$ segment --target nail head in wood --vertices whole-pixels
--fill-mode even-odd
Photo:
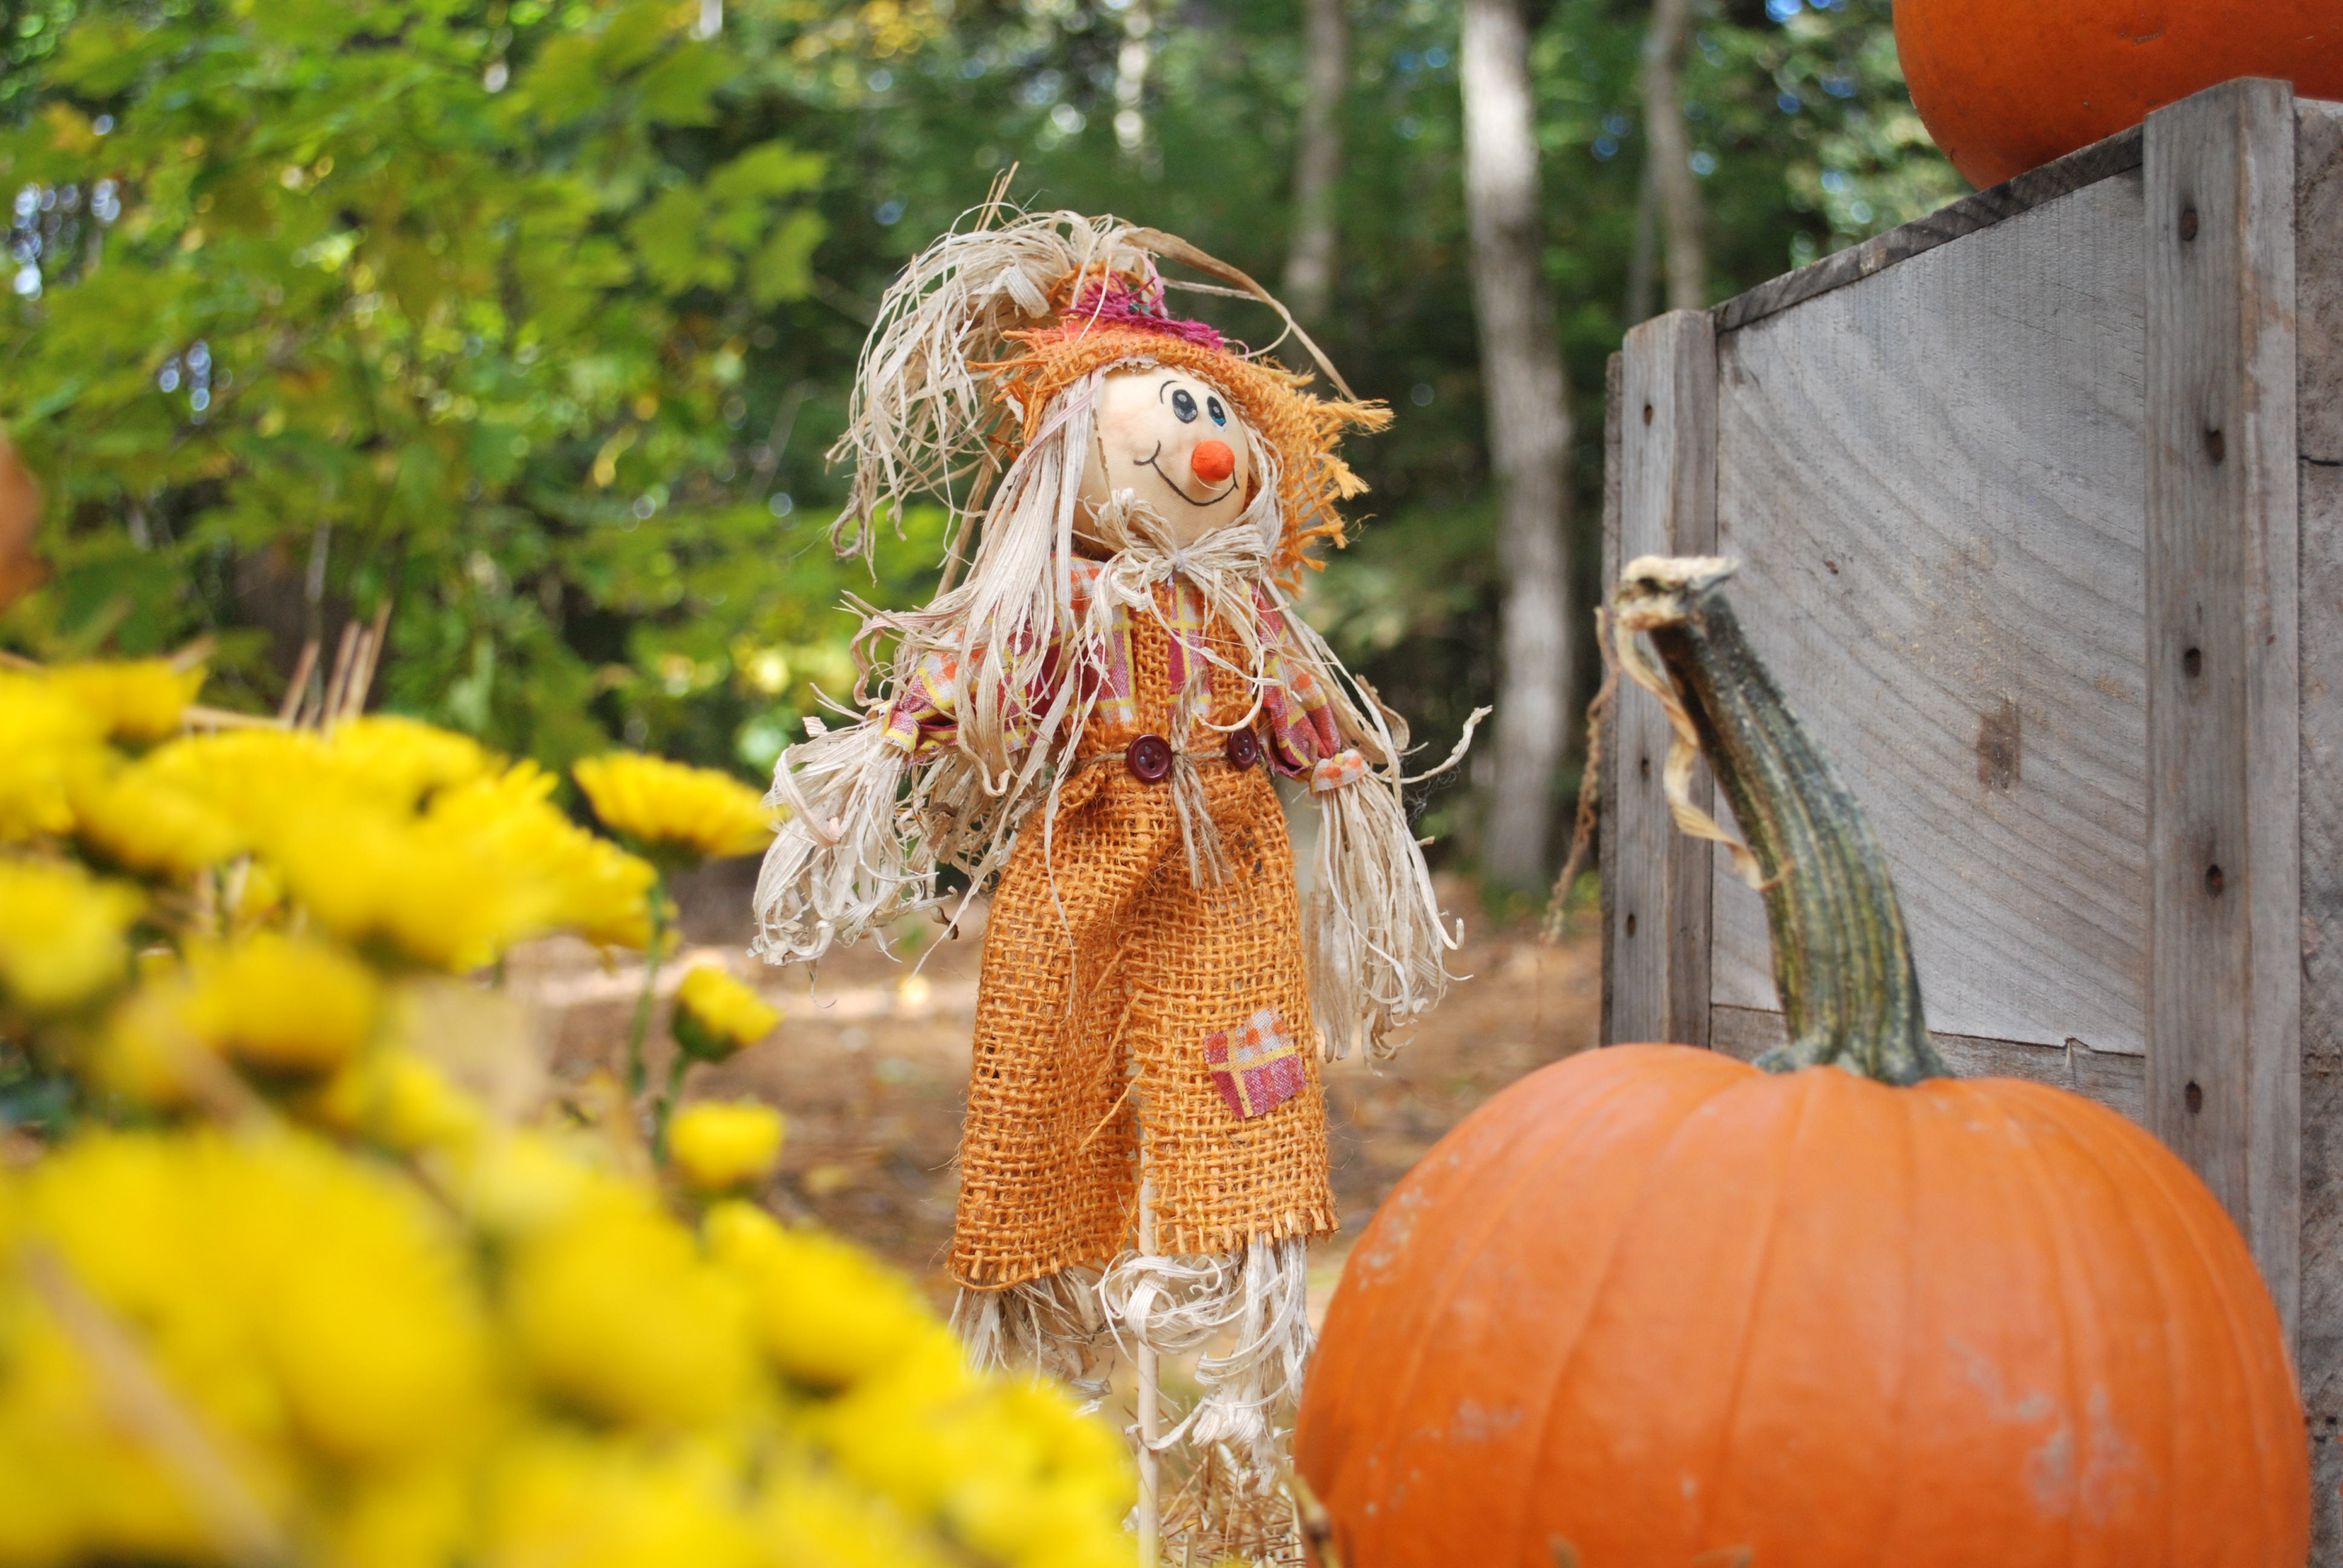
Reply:
[[[2226,455],[2226,443],[2223,432],[2218,428],[2207,429],[2205,436],[2205,445],[2211,461],[2217,465],[2222,463]]]
[[[2178,227],[2179,236],[2184,243],[2192,242],[2197,237],[2199,223],[2197,212],[2193,205],[2183,207],[2179,217]]]

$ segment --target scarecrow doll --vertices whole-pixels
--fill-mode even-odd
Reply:
[[[1354,399],[1288,316],[1285,320],[1342,396],[1312,397],[1301,377],[1169,310],[1158,257],[1202,270],[1276,307],[1245,276],[1161,232],[1063,212],[996,220],[990,204],[978,227],[937,240],[890,290],[862,356],[847,431],[831,456],[855,462],[853,496],[832,532],[840,554],[869,550],[874,528],[915,495],[941,498],[954,519],[939,595],[920,611],[861,613],[856,702],[779,759],[770,800],[787,812],[759,879],[757,951],[771,962],[812,961],[912,910],[941,905],[941,869],[990,890],[950,1269],[963,1288],[955,1320],[980,1362],[1028,1362],[1081,1382],[1108,1336],[1170,1353],[1234,1330],[1235,1349],[1201,1362],[1197,1404],[1156,1441],[1217,1454],[1226,1483],[1264,1494],[1276,1473],[1280,1413],[1308,1354],[1303,1245],[1336,1229],[1318,1063],[1360,1047],[1379,1060],[1445,990],[1447,932],[1400,796],[1406,731],[1296,612],[1290,598],[1316,544],[1342,539],[1336,503],[1365,488],[1332,450],[1345,429],[1380,430],[1389,413]],[[1322,814],[1312,892],[1304,912],[1274,775],[1300,786]]]

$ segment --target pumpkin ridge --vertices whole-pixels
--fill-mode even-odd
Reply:
[[[2123,1146],[2122,1152],[2133,1161],[2132,1180],[2146,1177],[2150,1190],[2170,1210],[2184,1211],[2183,1228],[2199,1279],[2194,1282],[2199,1292],[2217,1277],[2196,1227],[2187,1221],[2181,1200],[2187,1195],[2174,1192],[2150,1163],[2138,1161],[2136,1151]],[[2173,1312],[2177,1282],[2169,1278],[2162,1260],[2147,1244],[2131,1205],[2122,1207],[2125,1225],[2144,1256],[2158,1314],[2168,1319]],[[2167,1422],[2155,1423],[2163,1452],[2165,1475],[2177,1473],[2185,1460]],[[2166,1344],[2167,1406],[2183,1387],[2182,1368],[2173,1345]],[[2082,1145],[2087,1158],[2106,1173],[2112,1186],[2125,1187],[2121,1174],[2108,1168],[2095,1141]],[[2165,1513],[2168,1539],[2181,1528],[2180,1499],[2167,1488]],[[2220,1303],[2235,1364],[2243,1364],[2244,1358],[2238,1354],[2234,1318],[2225,1301]]]
[[[1379,1419],[1372,1424],[1356,1421],[1356,1412],[1345,1410],[1350,1424],[1310,1446],[1309,1456],[1325,1464],[1319,1484],[1323,1493],[1335,1496],[1352,1463],[1377,1463],[1395,1449],[1394,1430],[1429,1345],[1425,1324],[1436,1321],[1464,1271],[1454,1262],[1463,1244],[1452,1242],[1439,1274],[1444,1285],[1437,1295],[1412,1302],[1404,1351],[1380,1382],[1383,1395],[1370,1406]],[[1355,1291],[1382,1290],[1387,1271],[1407,1271],[1423,1266],[1412,1249],[1381,1263],[1373,1261],[1370,1251],[1378,1245],[1377,1231],[1394,1211],[1413,1208],[1424,1188],[1433,1186],[1442,1174],[1431,1171],[1429,1155],[1413,1166],[1377,1210],[1344,1262],[1343,1285],[1330,1305],[1321,1338],[1333,1346],[1313,1357],[1310,1386],[1331,1385],[1348,1370],[1339,1357],[1351,1314],[1364,1310],[1354,1298]],[[1502,1122],[1511,1096],[1527,1091],[1539,1075],[1534,1074],[1477,1107],[1449,1135],[1469,1137],[1493,1121]],[[1515,1137],[1568,1138],[1572,1129],[1526,1128],[1513,1130]],[[1621,1075],[1605,1083],[1601,1091],[1606,1099],[1633,1092],[1633,1081]],[[1475,1150],[1472,1168],[1478,1170],[1491,1162]],[[1509,1162],[1534,1171],[1535,1161],[1517,1158]],[[1461,1162],[1457,1155],[1449,1156],[1452,1167]],[[1437,1191],[1428,1201],[1437,1208]]]
[[[2123,1151],[2135,1161],[2128,1173],[2110,1168],[2095,1140],[2081,1135],[2085,1130],[2070,1125],[2065,1105],[1996,1085],[1996,1102],[2031,1101],[2029,1108],[2050,1120],[2115,1191],[2137,1191],[2137,1179],[2146,1176],[2152,1191],[2168,1211],[2180,1212],[2179,1195],[2160,1180],[2161,1173],[2137,1160],[2137,1151],[2126,1147]],[[2153,1292],[2157,1315],[2167,1321],[2174,1317],[2177,1297],[2206,1293],[2203,1287],[2216,1277],[2193,1225],[2187,1227],[2190,1255],[2199,1277],[2196,1282],[2176,1281],[2141,1231],[2134,1204],[2117,1204],[2126,1231],[2145,1264],[2141,1271]],[[2159,1442],[2162,1462],[2158,1474],[2168,1477],[2180,1473],[2189,1456],[2178,1451],[2169,1420],[2148,1422]],[[2187,1376],[2169,1342],[2165,1347],[2163,1403],[2167,1408],[2187,1392]],[[2167,1540],[2179,1538],[2185,1527],[2180,1498],[2170,1486],[2162,1489]],[[2228,1337],[2234,1363],[2239,1362],[2233,1323]]]
[[[2219,1267],[2199,1220],[2208,1193],[2191,1173],[2162,1161],[2150,1160],[2134,1139],[2113,1141],[2137,1177],[2145,1177],[2165,1209],[2178,1217],[2195,1266],[2195,1292],[2210,1300],[2223,1325],[2234,1368],[2249,1375],[2254,1364],[2250,1334],[2240,1318],[2239,1292],[2226,1287],[2230,1273]],[[2247,1383],[2247,1421],[2254,1433],[2255,1469],[2261,1483],[2253,1489],[2268,1520],[2274,1517],[2273,1489],[2268,1484],[2270,1456],[2265,1436],[2272,1424],[2302,1425],[2298,1405],[2283,1423],[2270,1422],[2254,1396],[2261,1391],[2259,1381],[2248,1375],[2235,1381]],[[2167,1280],[2153,1267],[2160,1307],[2170,1299]],[[2286,1386],[2295,1387],[2291,1356],[2288,1357]],[[2137,1235],[2137,1217],[2127,1205],[2126,1221]],[[2100,1161],[2096,1141],[2085,1146],[2095,1161]],[[2176,1472],[2184,1456],[2173,1452],[2169,1469]],[[2172,1497],[2167,1509],[2177,1516],[2178,1500]],[[2183,1380],[2174,1377],[2170,1386],[2179,1389]],[[2062,1115],[2071,1108],[2061,1105],[2056,1108]],[[2144,1248],[2154,1264],[2157,1255]],[[2167,1344],[2167,1364],[2174,1360]],[[2249,1276],[2258,1285],[2258,1272]]]
[[[1918,1475],[1910,1450],[1916,1364],[1921,1348],[1917,1341],[1925,1317],[1920,1277],[1922,1248],[1906,1244],[1903,1251],[1904,1326],[1896,1362],[1896,1386],[1889,1420],[1896,1445],[1889,1468],[1895,1479],[1881,1521],[1881,1539],[1887,1543],[1896,1541],[1908,1506],[1909,1491]],[[1903,1235],[1917,1236],[1923,1196],[1919,1151],[1919,1114],[1930,1102],[1919,1096],[1899,1092],[1890,1098],[1901,1121],[1897,1144],[1904,1168]]]
[[[1704,1535],[1732,1461],[1736,1422],[1748,1382],[1758,1308],[1772,1278],[1787,1174],[1808,1128],[1819,1081],[1809,1075],[1825,1070],[1807,1069],[1785,1076],[1779,1088],[1762,1080],[1753,1088],[1795,1091],[1795,1102],[1774,1153],[1770,1201],[1765,1214],[1765,1230],[1745,1295],[1734,1316],[1739,1325],[1739,1338],[1735,1353],[1733,1384],[1716,1421],[1715,1448],[1702,1476],[1698,1508],[1692,1524],[1695,1543]]]
[[[1576,1320],[1539,1393],[1536,1422],[1542,1447],[1553,1438],[1556,1406],[1585,1346],[1587,1323],[1614,1278],[1624,1252],[1633,1239],[1644,1233],[1635,1223],[1646,1209],[1654,1176],[1686,1137],[1686,1128],[1695,1116],[1717,1100],[1749,1088],[1771,1088],[1765,1077],[1753,1075],[1721,1079],[1715,1091],[1687,1105],[1665,1140],[1656,1142],[1638,1178],[1635,1196],[1622,1211],[1619,1225],[1610,1239],[1601,1268],[1594,1273]],[[1530,1488],[1513,1489],[1518,1507],[1513,1528],[1517,1534],[1536,1498]],[[1644,1045],[1640,1047],[1611,1047],[1606,1050],[1687,1050],[1694,1048]],[[1523,1182],[1510,1190],[1509,1196],[1519,1193]]]
[[[1467,1282],[1469,1264],[1485,1254],[1491,1240],[1528,1189],[1542,1182],[1553,1165],[1533,1158],[1517,1161],[1518,1176],[1488,1201],[1468,1239],[1449,1253],[1450,1267],[1437,1290],[1428,1293],[1403,1364],[1379,1403],[1383,1417],[1361,1452],[1397,1455],[1396,1428],[1413,1404],[1411,1394],[1437,1336],[1427,1331],[1448,1315],[1450,1304]],[[1667,1139],[1655,1142],[1635,1199],[1624,1208],[1610,1241],[1604,1264],[1585,1292],[1586,1302],[1540,1398],[1539,1429],[1544,1432],[1554,1397],[1583,1341],[1586,1318],[1633,1228],[1651,1171],[1681,1135],[1683,1124],[1716,1096],[1740,1088],[1747,1079],[1739,1074],[1720,1082],[1715,1091],[1684,1106]],[[1613,1076],[1587,1103],[1571,1105],[1569,1121],[1553,1132],[1554,1140],[1566,1143],[1621,1101],[1630,1099],[1642,1085],[1632,1072],[1622,1070]],[[1676,1053],[1692,1048],[1661,1045],[1609,1047],[1602,1060],[1623,1060],[1609,1051]],[[1516,1489],[1524,1512],[1534,1500],[1525,1489]],[[1499,1102],[1493,1100],[1483,1111],[1493,1110]],[[1470,1117],[1451,1136],[1470,1125]]]
[[[2002,1096],[1969,1085],[1962,1097],[1980,1107],[1991,1107],[2017,1136],[2019,1181],[2026,1204],[2046,1240],[2055,1280],[2054,1301],[2060,1329],[2056,1342],[2065,1374],[2067,1428],[2075,1433],[2076,1452],[2065,1488],[2066,1501],[2063,1514],[2066,1560],[2072,1564],[2079,1559],[2077,1532],[2082,1508],[2081,1482],[2087,1469],[2081,1444],[2091,1440],[2082,1422],[2088,1398],[2078,1386],[2077,1318],[2096,1328],[2096,1314],[2087,1310],[2077,1314],[2074,1296],[2077,1272],[2070,1237],[2056,1200],[2062,1190],[2052,1181],[2032,1135]]]

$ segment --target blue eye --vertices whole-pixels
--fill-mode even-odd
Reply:
[[[1216,397],[1208,397],[1207,408],[1212,421],[1217,426],[1225,426],[1227,422],[1227,415],[1221,402]]]
[[[1186,389],[1175,389],[1171,396],[1170,401],[1176,417],[1183,423],[1193,422],[1198,416],[1198,408],[1194,397]]]

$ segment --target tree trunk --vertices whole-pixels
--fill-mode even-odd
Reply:
[[[1125,159],[1143,166],[1150,160],[1144,105],[1147,78],[1151,60],[1152,8],[1148,0],[1131,0],[1122,17],[1123,38],[1117,51],[1113,94],[1117,108],[1112,123],[1117,143]]]
[[[1668,305],[1670,309],[1702,309],[1707,306],[1703,219],[1696,180],[1689,166],[1691,152],[1680,95],[1682,68],[1693,19],[1691,0],[1655,0],[1643,51],[1643,95],[1647,151],[1665,247]]]
[[[1492,460],[1500,492],[1499,560],[1504,579],[1494,787],[1483,859],[1488,876],[1502,886],[1542,889],[1547,871],[1553,782],[1568,728],[1566,709],[1572,689],[1571,599],[1568,582],[1566,461],[1571,437],[1564,364],[1542,268],[1538,175],[1525,27],[1520,0],[1464,0],[1460,65],[1473,284]]]
[[[1657,170],[1652,160],[1647,145],[1639,191],[1628,271],[1624,323],[1628,327],[1642,323],[1653,315],[1653,268],[1656,220],[1655,216]]]
[[[1299,317],[1314,322],[1323,317],[1332,287],[1337,236],[1335,196],[1342,156],[1342,108],[1348,78],[1346,0],[1307,0],[1305,94],[1296,156],[1293,228],[1284,281],[1285,301]]]

